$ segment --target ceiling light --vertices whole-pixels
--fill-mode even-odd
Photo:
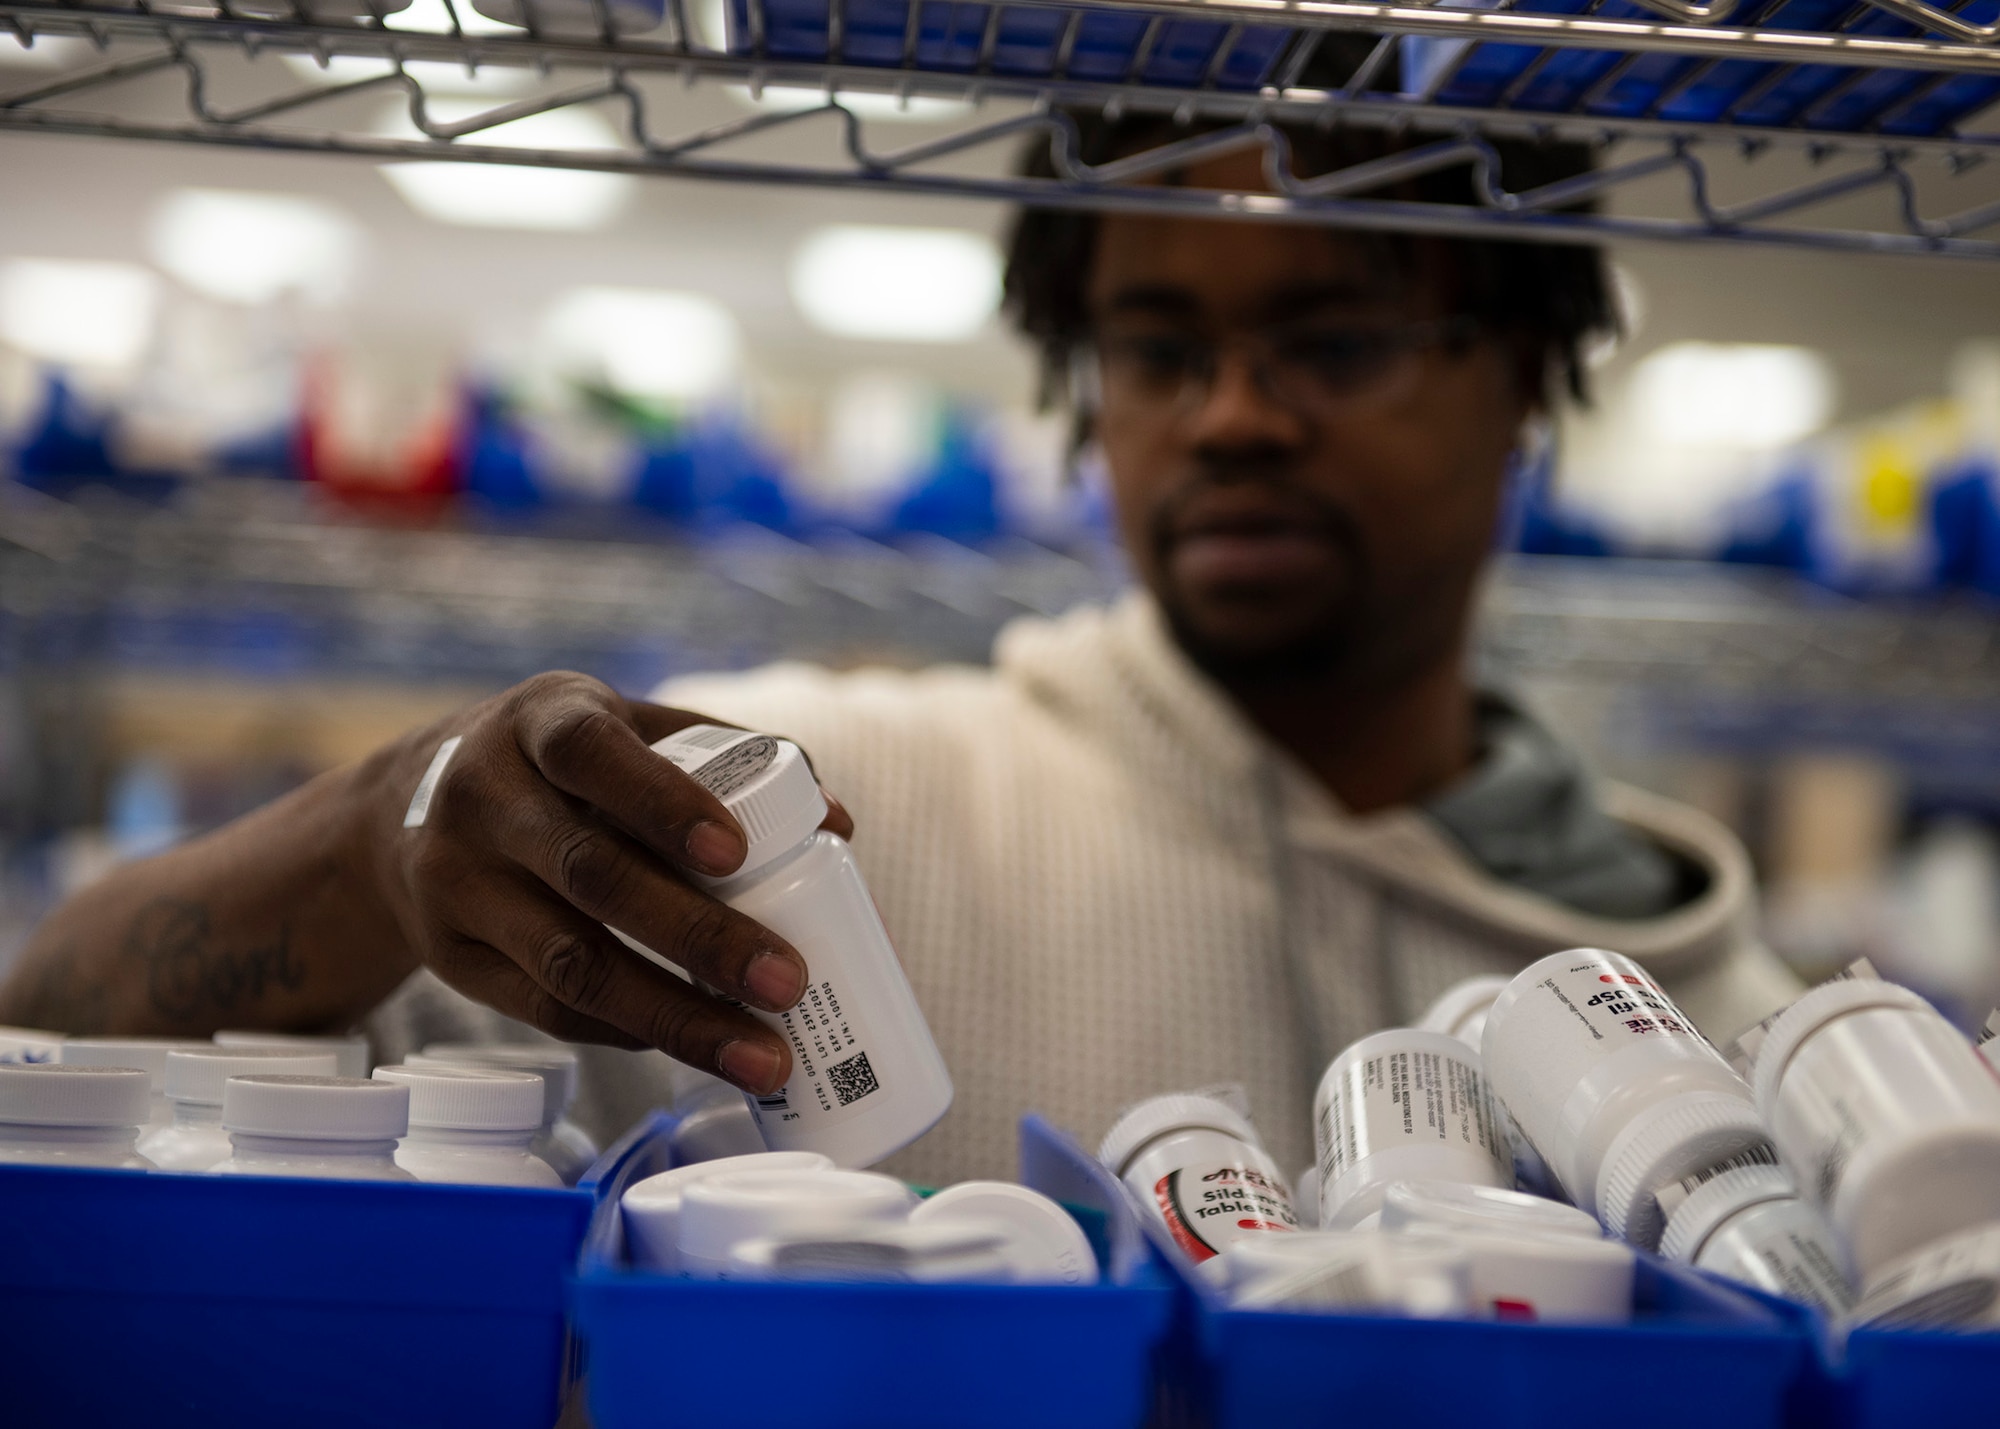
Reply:
[[[456,15],[460,32],[470,35],[523,33],[522,27],[495,20],[481,14],[466,0],[455,0],[448,10],[444,0],[414,0],[405,9],[387,16],[383,22],[386,28],[406,31],[448,34],[452,33],[452,14]]]
[[[695,401],[720,391],[735,374],[740,346],[735,320],[727,309],[707,297],[691,293],[648,289],[590,286],[573,289],[559,297],[545,320],[545,333],[559,367],[596,379],[627,395],[674,401]]]
[[[166,271],[196,291],[227,301],[259,304],[287,292],[300,292],[314,302],[329,303],[341,296],[354,267],[361,236],[355,224],[338,209],[317,199],[276,193],[183,188],[170,193],[154,211],[148,235],[152,258]]]
[[[157,297],[157,281],[147,269],[133,264],[59,259],[15,259],[0,266],[0,338],[31,356],[52,362],[111,367],[126,366],[139,359],[150,340]]]
[[[962,100],[922,96],[902,96],[865,91],[842,90],[833,99],[859,118],[892,122],[945,123],[965,118],[973,112],[973,105]],[[745,85],[727,85],[727,92],[742,105],[762,111],[779,112],[812,109],[825,104],[829,97],[823,88],[770,85],[755,94]]]
[[[1769,451],[1816,433],[1832,415],[1836,389],[1828,359],[1814,349],[1783,345],[1677,342],[1660,348],[1639,362],[1634,369],[1628,396],[1641,433],[1652,442]]]
[[[0,32],[0,67],[47,68],[76,63],[86,56],[91,48],[88,41],[77,38],[40,35],[34,38],[32,45],[25,44],[14,32]]]
[[[962,230],[837,225],[823,228],[811,235],[795,254],[790,273],[792,295],[808,319],[824,331],[843,337],[919,342],[961,342],[975,335],[996,309],[1000,294],[1001,267],[998,251],[985,236]]]
[[[636,183],[630,175],[514,165],[444,161],[418,161],[383,165],[380,171],[414,209],[437,221],[461,225],[556,231],[579,231],[602,228],[618,217]],[[564,151],[616,150],[617,134],[599,114],[569,107],[541,113],[466,135],[465,144]],[[437,101],[426,106],[433,122],[454,123],[473,116],[484,107],[476,100]],[[409,118],[407,107],[398,103],[385,127],[394,137],[421,138]]]

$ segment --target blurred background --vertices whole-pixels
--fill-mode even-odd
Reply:
[[[668,674],[799,656],[841,665],[983,659],[1000,624],[1112,595],[1126,582],[1088,451],[1073,459],[1065,418],[1038,408],[1033,364],[996,312],[1007,214],[995,206],[484,165],[356,160],[54,137],[3,136],[0,218],[0,968],[45,906],[111,865],[224,821],[420,721],[546,668],[580,668],[636,694]],[[2000,990],[2000,269],[1951,260],[1822,256],[1707,245],[1614,250],[1627,339],[1596,355],[1594,405],[1562,414],[1524,450],[1482,626],[1481,666],[1518,687],[1604,771],[1697,803],[1740,831],[1767,882],[1767,936],[1809,975],[1865,954],[1976,1024]],[[0,39],[0,89],[86,62],[82,41]],[[610,142],[576,109],[509,124],[489,141],[574,149]],[[879,100],[872,116],[913,144],[964,116],[959,102]],[[519,76],[438,69],[427,88],[483,108]],[[714,86],[689,98],[720,122],[801,98]],[[381,133],[408,125],[398,101],[382,99]]]

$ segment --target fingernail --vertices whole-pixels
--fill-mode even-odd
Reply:
[[[740,865],[746,852],[739,836],[715,821],[704,821],[695,825],[687,837],[686,847],[689,857],[700,870],[715,875],[728,874]]]
[[[741,1088],[754,1094],[763,1094],[776,1090],[781,1059],[777,1051],[762,1043],[739,1039],[724,1044],[717,1053],[717,1065],[726,1078]]]
[[[797,1003],[804,991],[805,971],[794,959],[767,952],[755,957],[745,972],[744,981],[747,990],[756,1002],[773,1011],[783,1011]]]

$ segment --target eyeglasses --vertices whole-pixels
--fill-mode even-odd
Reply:
[[[1332,418],[1363,408],[1391,404],[1407,393],[1420,371],[1423,352],[1434,347],[1462,347],[1479,329],[1478,319],[1463,315],[1399,324],[1297,324],[1236,333],[1219,340],[1172,328],[1111,324],[1100,329],[1092,346],[1098,399],[1104,409],[1165,416],[1187,416],[1208,402],[1226,351],[1239,350],[1261,392],[1300,416]]]

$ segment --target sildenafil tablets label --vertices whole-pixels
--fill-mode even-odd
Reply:
[[[1371,1155],[1408,1146],[1445,1146],[1475,1150],[1502,1164],[1511,1157],[1511,1149],[1501,1136],[1483,1077],[1471,1061],[1436,1052],[1410,1049],[1354,1059],[1344,1070],[1320,1106],[1321,1185],[1329,1185]]]
[[[1296,1231],[1300,1228],[1286,1189],[1256,1168],[1237,1163],[1191,1165],[1171,1170],[1154,1184],[1153,1195],[1167,1227],[1177,1244],[1197,1263],[1209,1259],[1244,1237],[1275,1232]]]

